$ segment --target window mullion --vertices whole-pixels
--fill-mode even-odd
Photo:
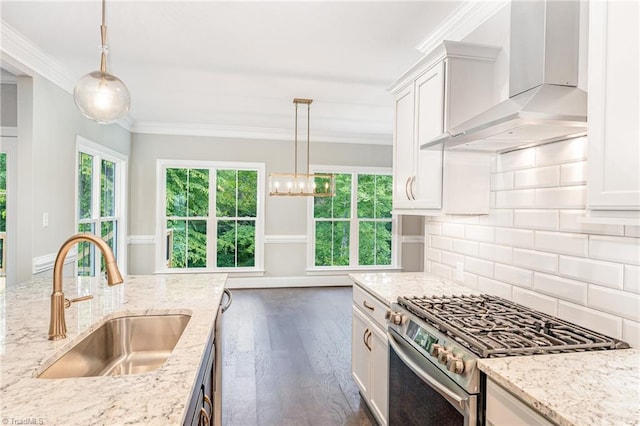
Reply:
[[[359,247],[359,227],[357,209],[357,201],[358,173],[351,173],[351,192],[350,196],[351,202],[351,207],[350,211],[351,215],[350,222],[350,257],[349,266],[353,267],[358,265]]]
[[[217,168],[209,168],[209,206],[207,220],[207,267],[213,264],[213,267],[217,267],[217,256],[215,255],[217,251],[217,210]]]

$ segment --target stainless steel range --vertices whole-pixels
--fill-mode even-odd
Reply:
[[[389,425],[469,425],[484,424],[484,395],[485,380],[476,366],[477,359],[483,358],[629,348],[626,343],[571,323],[495,296],[487,295],[460,295],[447,297],[400,297],[389,316],[390,371],[389,382]]]

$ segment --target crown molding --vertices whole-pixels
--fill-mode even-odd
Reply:
[[[445,40],[460,41],[503,8],[511,2],[508,0],[485,0],[481,1],[471,0],[467,0],[447,17],[441,24],[416,46],[416,49],[425,54],[429,53]]]
[[[137,121],[133,126],[131,132],[141,134],[178,135],[183,136],[199,136],[238,139],[247,139],[291,141],[293,137],[291,129],[252,127],[244,127],[217,125],[181,123],[147,122]],[[392,145],[392,134],[322,133],[318,132],[311,135],[311,139],[316,142],[388,145]]]
[[[9,59],[4,57],[6,54],[10,59],[12,65],[24,72],[30,71],[41,75],[66,91],[72,93],[75,82],[68,71],[7,23],[2,19],[0,27],[0,36],[2,40],[2,45],[0,49],[3,56],[2,60]]]

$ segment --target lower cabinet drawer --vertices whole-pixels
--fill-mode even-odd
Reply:
[[[389,309],[386,305],[369,293],[356,284],[353,285],[353,303],[364,312],[384,330],[386,330],[387,326],[386,318],[385,317],[386,313]]]

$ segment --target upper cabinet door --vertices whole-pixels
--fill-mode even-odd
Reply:
[[[441,61],[415,81],[415,132],[417,159],[416,179],[410,189],[413,191],[420,208],[435,209],[442,209],[442,194],[443,152],[442,145],[428,149],[420,150],[421,145],[441,135],[444,131],[444,117],[445,95],[444,89],[445,77],[445,62]]]
[[[639,64],[640,36],[638,21],[640,3],[635,1],[590,1],[588,103],[588,136],[589,140],[588,167],[588,207],[592,210],[640,210],[640,68]]]
[[[414,140],[414,86],[412,82],[403,90],[396,95],[395,100],[394,144],[393,147],[393,172],[394,188],[393,192],[394,208],[410,206],[412,200],[409,187],[414,175],[414,159],[416,150]]]

